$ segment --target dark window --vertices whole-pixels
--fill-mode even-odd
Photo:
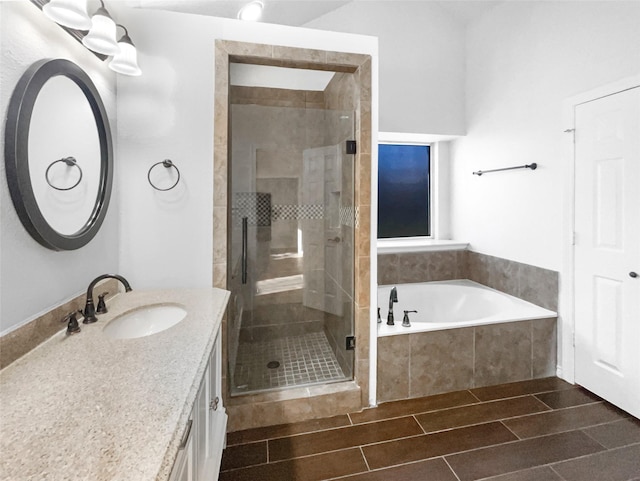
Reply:
[[[404,145],[380,144],[378,154],[378,238],[386,238],[424,236],[430,236],[430,147],[426,145]]]

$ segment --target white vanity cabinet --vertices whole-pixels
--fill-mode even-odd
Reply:
[[[185,431],[185,435],[171,473],[169,481],[195,481],[214,480],[218,478],[223,448],[225,447],[227,415],[222,403],[221,364],[221,345],[220,332],[218,334],[196,398],[189,422]]]
[[[193,418],[190,416],[185,433],[184,438],[175,461],[170,477],[170,481],[193,481],[194,477],[194,446],[192,434]]]

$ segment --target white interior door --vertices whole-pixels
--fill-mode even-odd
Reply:
[[[575,370],[575,382],[640,418],[640,278],[633,273],[640,275],[640,88],[635,88],[578,105],[575,109]]]

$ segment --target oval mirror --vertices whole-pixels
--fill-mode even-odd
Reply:
[[[14,90],[8,109],[5,144],[5,160],[7,180],[11,197],[21,222],[34,239],[44,246],[56,250],[74,250],[86,245],[97,233],[105,217],[111,193],[113,174],[113,150],[110,130],[105,108],[96,87],[86,73],[74,63],[63,59],[37,61],[25,73]]]

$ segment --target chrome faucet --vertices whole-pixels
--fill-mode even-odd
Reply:
[[[121,282],[125,288],[126,293],[132,290],[132,289],[128,281],[122,276],[115,274],[103,274],[94,279],[89,285],[87,290],[85,307],[83,312],[84,318],[83,323],[87,324],[96,322],[98,317],[94,316],[96,312],[93,300],[93,290],[96,284],[100,281],[109,278],[115,279]]]
[[[393,303],[397,303],[398,301],[397,292],[397,288],[393,287],[390,292],[389,303],[389,310],[387,320],[387,325],[394,325]]]

